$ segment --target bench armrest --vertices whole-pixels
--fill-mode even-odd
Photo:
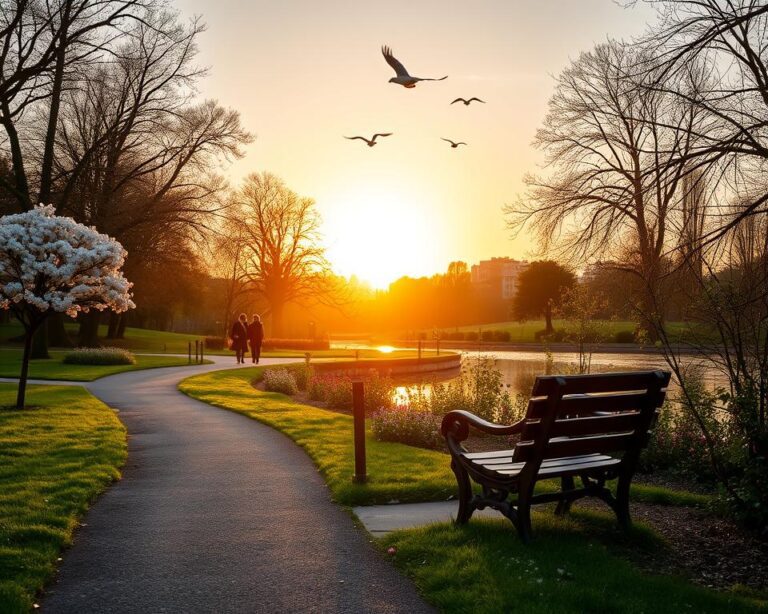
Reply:
[[[465,440],[468,436],[470,426],[477,428],[479,430],[492,435],[503,436],[515,434],[520,432],[522,428],[524,420],[511,425],[498,425],[485,420],[465,410],[454,410],[447,413],[442,420],[441,428],[441,432],[444,437],[451,436],[455,441],[459,442]]]

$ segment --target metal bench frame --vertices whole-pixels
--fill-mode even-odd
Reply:
[[[450,411],[443,419],[441,429],[451,455],[451,466],[458,482],[459,506],[456,523],[467,523],[475,510],[490,507],[499,511],[513,522],[522,541],[528,543],[532,536],[530,513],[531,505],[557,501],[556,514],[567,514],[573,502],[587,496],[597,497],[613,508],[621,527],[630,527],[629,498],[630,486],[641,450],[647,443],[666,393],[671,373],[663,371],[642,372],[565,376],[543,376],[536,379],[524,419],[512,425],[496,425],[463,410]],[[512,449],[471,453],[463,445],[469,434],[470,426],[488,434],[500,436],[520,435],[520,439]],[[557,492],[534,494],[536,481],[560,477],[562,488]],[[615,497],[606,485],[606,481],[618,479]],[[472,480],[481,486],[481,492],[473,495]],[[578,475],[582,486],[577,487],[574,480]]]

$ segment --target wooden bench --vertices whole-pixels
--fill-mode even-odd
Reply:
[[[588,496],[599,497],[614,510],[622,527],[630,526],[629,489],[640,452],[647,443],[659,409],[664,400],[671,373],[662,371],[564,376],[541,376],[536,379],[525,417],[517,423],[505,426],[491,423],[463,410],[451,411],[443,419],[441,429],[452,457],[451,466],[457,478],[459,494],[458,524],[467,523],[475,509],[494,508],[510,519],[525,543],[531,539],[530,506],[537,503],[557,502],[556,514],[566,514],[575,500]],[[471,453],[461,444],[468,438],[470,426],[489,434],[500,436],[519,435],[519,441],[509,449]],[[553,478],[561,479],[561,491],[533,494],[536,481]],[[606,486],[606,480],[618,479],[615,497]],[[481,493],[474,494],[470,479],[481,486]],[[574,477],[580,478],[581,487],[576,487]]]

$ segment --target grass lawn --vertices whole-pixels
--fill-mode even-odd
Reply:
[[[62,362],[65,352],[61,351],[52,351],[50,359],[30,360],[29,377],[33,379],[42,379],[84,381],[91,381],[105,376],[127,371],[176,366],[184,366],[188,364],[187,357],[140,355],[136,355],[136,365],[88,365],[66,364]],[[21,366],[22,351],[3,347],[0,351],[0,377],[19,377]]]
[[[510,342],[523,343],[536,343],[535,333],[545,329],[545,320],[531,320],[529,321],[510,321],[478,325],[464,326],[453,329],[444,329],[446,333],[456,330],[464,332],[483,330],[481,331],[507,331],[510,335]],[[603,320],[598,322],[604,335],[608,338],[608,342],[612,342],[616,333],[623,331],[633,333],[637,327],[637,323],[633,321]],[[691,331],[697,330],[696,325],[683,322],[668,322],[667,327],[671,340],[683,342],[691,336]],[[570,324],[567,320],[557,319],[552,321],[555,329],[568,329]],[[450,341],[445,340],[444,344],[449,345]]]
[[[124,348],[137,353],[145,352],[152,353],[187,354],[190,341],[194,350],[194,340],[200,340],[205,336],[127,327],[124,340],[106,340],[107,327],[103,324],[98,331],[105,345]],[[330,349],[328,350],[314,350],[310,352],[313,358],[321,359],[356,358],[398,358],[413,357],[417,355],[417,350],[399,350],[387,353],[376,350]],[[8,344],[8,339],[22,334],[22,328],[16,321],[0,325],[0,345]],[[304,350],[275,350],[261,353],[266,357],[305,357]],[[231,350],[205,350],[208,355],[235,355]],[[73,335],[77,332],[77,324],[66,323],[67,330]],[[435,354],[434,350],[424,350],[421,354],[426,355]],[[20,344],[11,347],[21,348]]]
[[[180,382],[179,389],[186,394],[207,403],[244,414],[284,433],[305,449],[325,478],[336,501],[345,505],[365,505],[387,503],[393,500],[404,502],[438,501],[456,493],[456,482],[446,453],[376,440],[368,427],[366,439],[368,483],[362,486],[351,481],[354,470],[354,461],[352,436],[353,422],[350,416],[297,403],[285,395],[254,389],[250,382],[261,374],[263,367],[246,369],[219,371],[188,378]],[[708,496],[656,486],[633,484],[632,500],[671,505],[704,506],[712,499]],[[538,491],[554,490],[558,485],[541,481],[537,486]]]
[[[120,475],[119,468],[126,459],[126,432],[114,412],[79,386],[30,386],[27,393],[28,410],[0,409],[0,613],[30,612],[36,594],[53,574],[62,548],[70,543],[73,530],[93,499]],[[15,400],[16,388],[15,384],[0,384],[0,407],[11,405]]]
[[[378,542],[383,548],[396,547],[396,553],[390,557],[415,583],[426,599],[444,612],[464,612],[489,613],[519,611],[530,613],[590,612],[611,613],[752,612],[765,611],[768,602],[744,591],[725,593],[698,587],[681,578],[644,573],[626,559],[642,553],[642,560],[649,561],[666,546],[650,531],[638,525],[627,535],[617,532],[612,516],[593,513],[574,513],[571,519],[556,518],[552,513],[540,512],[533,516],[535,540],[529,546],[522,545],[508,520],[474,519],[461,528],[448,523],[390,533]]]

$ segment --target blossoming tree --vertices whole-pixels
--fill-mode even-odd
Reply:
[[[120,313],[134,307],[130,291],[132,284],[126,280],[121,271],[126,254],[121,244],[114,239],[76,222],[72,218],[55,216],[53,206],[42,205],[24,213],[0,217],[0,309],[9,309],[22,324],[25,332],[23,357],[16,406],[21,410],[24,405],[32,336],[48,316],[55,312],[65,313],[73,317],[92,309],[101,310],[110,309]]]

